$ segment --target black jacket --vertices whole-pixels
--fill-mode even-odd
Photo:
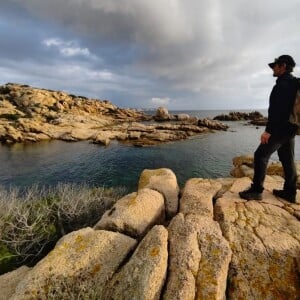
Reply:
[[[269,100],[268,119],[266,131],[272,135],[277,135],[282,136],[291,135],[295,134],[295,127],[289,121],[289,120],[293,107],[297,90],[297,85],[295,77],[288,73],[284,73],[284,74],[277,78],[276,83],[271,92]]]

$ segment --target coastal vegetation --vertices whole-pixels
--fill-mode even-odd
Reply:
[[[106,209],[110,208],[120,197],[126,193],[126,189],[121,187],[117,188],[90,187],[84,184],[60,184],[53,187],[44,187],[34,186],[23,191],[17,188],[12,188],[8,191],[0,187],[0,274],[7,272],[24,263],[30,265],[34,264],[51,250],[60,237],[72,231],[85,227],[94,225],[99,219]]]

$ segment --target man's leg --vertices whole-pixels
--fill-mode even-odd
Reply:
[[[285,177],[285,181],[283,189],[287,194],[289,199],[293,200],[295,197],[296,193],[297,173],[294,160],[294,150],[295,142],[294,138],[291,138],[278,149],[278,155],[283,167]]]
[[[266,171],[267,165],[271,155],[277,150],[281,147],[281,142],[275,139],[271,136],[268,143],[266,144],[260,144],[254,154],[254,168],[253,187],[258,190],[256,191],[262,192],[263,190],[263,186],[266,174]]]
[[[277,150],[278,150],[281,145],[282,144],[271,136],[267,144],[260,144],[254,154],[254,172],[253,183],[250,188],[246,190],[239,193],[240,197],[247,200],[262,200],[263,184],[265,179],[267,166],[270,156]]]

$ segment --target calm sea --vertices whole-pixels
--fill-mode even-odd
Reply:
[[[260,135],[265,128],[245,125],[245,122],[226,122],[230,127],[227,133],[223,131],[197,136],[187,140],[150,147],[138,148],[114,142],[107,147],[92,144],[88,142],[79,142],[69,143],[61,141],[55,141],[32,144],[16,144],[12,146],[0,145],[0,185],[6,187],[15,186],[23,188],[34,184],[45,185],[55,185],[61,182],[66,183],[84,183],[95,186],[125,186],[132,190],[136,189],[140,173],[145,169],[169,168],[174,171],[181,187],[186,180],[193,177],[213,178],[230,176],[230,171],[232,167],[232,158],[239,155],[252,154],[258,145]],[[209,117],[211,118],[221,113],[229,113],[225,111],[190,111],[185,112],[200,118]],[[300,161],[300,138],[296,137],[296,159]],[[279,160],[275,154],[272,160]]]

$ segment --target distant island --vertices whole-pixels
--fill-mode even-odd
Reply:
[[[149,115],[140,110],[119,108],[107,100],[92,99],[82,96],[78,96],[59,91],[31,87],[27,85],[8,83],[0,87],[0,141],[5,144],[32,142],[37,142],[45,140],[52,140],[75,141],[88,140],[94,143],[108,145],[112,139],[138,146],[154,145],[160,143],[185,139],[191,136],[216,130],[227,130],[228,126],[215,120],[201,119],[184,114],[172,115],[163,107],[158,108],[155,116]]]

